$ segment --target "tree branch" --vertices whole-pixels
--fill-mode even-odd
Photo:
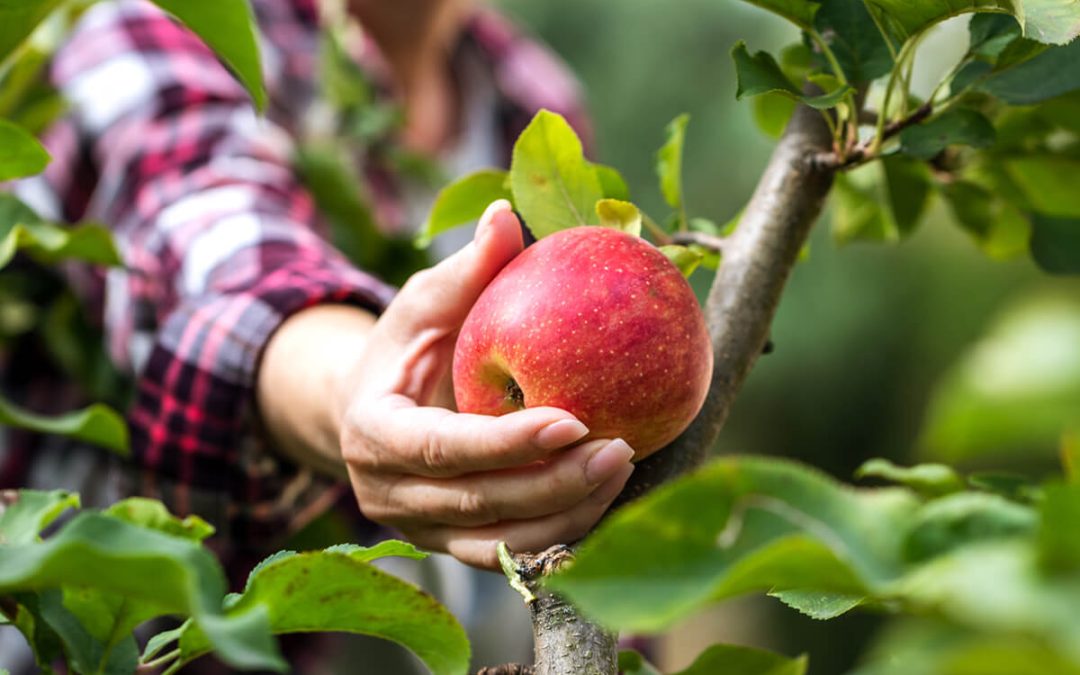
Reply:
[[[752,366],[765,347],[782,291],[812,227],[819,216],[832,183],[832,173],[813,163],[813,159],[832,142],[827,129],[817,112],[801,105],[791,120],[734,232],[724,240],[724,255],[704,309],[714,348],[714,369],[709,394],[699,415],[687,430],[669,446],[639,463],[618,503],[628,502],[662,483],[700,465],[706,459]]]
[[[833,171],[813,161],[831,146],[831,136],[819,112],[801,105],[795,112],[734,232],[723,239],[723,258],[706,303],[705,312],[714,350],[714,367],[710,390],[700,413],[688,429],[667,448],[638,463],[629,485],[615,503],[618,507],[665,482],[702,464],[709,454],[734,401],[754,363],[766,345],[771,324],[784,287],[831,187]],[[531,604],[536,643],[536,675],[565,675],[580,673],[614,675],[617,671],[614,637],[584,620],[562,601],[530,583],[539,599]],[[516,556],[522,570],[535,572],[546,568],[551,550],[536,556]],[[586,662],[581,660],[585,652],[595,658]]]

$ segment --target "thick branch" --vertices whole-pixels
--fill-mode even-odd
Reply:
[[[630,484],[620,498],[620,503],[632,500],[656,486],[701,464],[708,457],[739,390],[766,344],[770,327],[783,289],[812,226],[820,214],[832,180],[832,172],[813,164],[812,159],[830,147],[831,137],[818,112],[801,106],[792,118],[734,232],[723,240],[723,258],[704,309],[714,348],[714,368],[710,391],[702,410],[689,428],[671,445],[638,464]]]

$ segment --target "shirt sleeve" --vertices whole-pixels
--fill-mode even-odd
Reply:
[[[44,177],[24,190],[36,207],[68,220],[93,219],[112,225],[125,265],[80,288],[92,305],[99,298],[109,352],[117,363],[137,375],[136,398],[128,414],[134,460],[140,475],[141,491],[163,499],[179,512],[196,511],[237,532],[252,532],[252,521],[271,522],[297,507],[294,485],[300,470],[251,441],[253,389],[260,355],[271,334],[290,314],[319,303],[350,303],[378,312],[390,299],[391,289],[351,266],[320,234],[314,205],[290,168],[291,140],[283,127],[255,113],[248,96],[217,58],[191,33],[144,0],[95,4],[53,62],[52,80],[71,103],[71,114],[45,138],[54,160]],[[264,43],[264,62],[273,63],[276,54]]]

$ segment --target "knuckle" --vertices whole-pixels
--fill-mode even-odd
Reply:
[[[457,507],[457,515],[472,526],[478,526],[493,523],[498,520],[497,516],[489,501],[480,493],[474,490],[463,490],[459,497]]]
[[[426,435],[424,444],[421,451],[421,460],[426,468],[431,472],[437,475],[442,475],[447,472],[448,464],[448,456],[443,440],[443,436],[438,426]]]

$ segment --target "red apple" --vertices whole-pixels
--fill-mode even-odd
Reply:
[[[590,438],[622,438],[636,451],[636,461],[663,447],[685,429],[700,409],[709,387],[713,360],[708,332],[696,297],[680,272],[662,253],[643,239],[614,229],[598,227],[575,227],[544,237],[510,262],[484,290],[463,324],[454,352],[453,380],[457,406],[461,412],[500,415],[527,407],[554,406],[571,412],[590,429]]]

